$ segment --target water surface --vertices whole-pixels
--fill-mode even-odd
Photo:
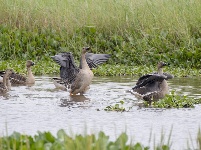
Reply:
[[[9,135],[14,131],[31,135],[35,135],[39,131],[49,131],[56,135],[57,131],[64,128],[66,132],[70,134],[96,133],[103,130],[113,141],[119,135],[125,131],[134,142],[140,142],[146,145],[150,145],[149,140],[150,136],[150,132],[152,132],[151,137],[153,142],[155,137],[155,140],[158,144],[163,130],[167,141],[171,129],[173,126],[171,141],[173,142],[172,149],[184,149],[190,136],[191,136],[194,142],[201,122],[201,107],[199,104],[195,108],[179,109],[164,109],[140,108],[134,104],[142,102],[129,93],[124,92],[132,88],[136,82],[136,78],[132,77],[95,77],[89,91],[83,96],[69,96],[69,92],[62,91],[55,89],[50,77],[36,77],[36,85],[32,87],[20,86],[22,87],[12,87],[12,89],[6,97],[0,97],[0,135],[6,135],[6,129]],[[171,90],[176,90],[177,94],[188,95],[194,97],[201,97],[201,85],[198,78],[177,78],[168,81]],[[122,100],[125,101],[124,107],[127,109],[132,106],[132,109],[128,112],[108,112],[104,111],[105,106],[114,105]]]

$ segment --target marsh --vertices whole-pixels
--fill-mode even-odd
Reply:
[[[95,77],[88,92],[83,96],[70,96],[69,92],[58,90],[55,87],[51,79],[53,77],[45,76],[37,76],[35,86],[29,87],[23,86],[17,87],[13,87],[7,96],[3,97],[1,95],[0,106],[0,133],[1,135],[10,134],[14,131],[31,135],[35,135],[37,131],[49,131],[54,134],[60,129],[64,129],[68,133],[80,134],[89,133],[96,133],[99,131],[103,131],[109,135],[111,140],[113,140],[123,132],[126,132],[130,138],[136,142],[141,142],[142,144],[149,145],[150,132],[153,141],[154,137],[156,142],[160,140],[162,129],[165,133],[165,139],[167,140],[171,129],[173,126],[171,140],[173,144],[172,148],[181,149],[186,147],[187,140],[190,140],[190,136],[195,140],[199,126],[201,123],[201,106],[197,105],[193,108],[171,109],[139,108],[137,104],[142,102],[129,93],[124,92],[131,88],[136,82],[138,78],[130,77]],[[199,98],[201,97],[201,90],[198,78],[175,78],[168,82],[170,90],[175,90],[179,94]],[[124,107],[126,108],[133,107],[129,111],[123,112],[108,112],[103,110],[106,107],[117,103],[122,100],[124,101]]]

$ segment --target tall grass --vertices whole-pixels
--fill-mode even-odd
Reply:
[[[85,26],[95,26],[100,30],[109,31],[107,32],[114,31],[124,34],[125,32],[133,29],[143,31],[145,35],[158,30],[165,29],[163,34],[167,31],[177,33],[177,35],[184,36],[188,38],[190,33],[189,31],[191,26],[195,29],[200,29],[201,4],[199,0],[192,0],[188,1],[182,0],[134,0],[136,1],[128,0],[80,0],[27,0],[0,0],[1,5],[0,6],[1,11],[0,18],[1,22],[11,26],[15,26],[21,28],[52,27],[59,30],[66,29],[70,34],[76,29]]]

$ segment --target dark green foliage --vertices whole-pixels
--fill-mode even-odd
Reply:
[[[100,65],[97,69],[93,69],[93,73],[97,76],[120,76],[129,75],[134,76],[132,75],[139,76],[152,72],[155,72],[156,68],[155,66],[141,66],[143,65],[137,66],[136,66],[116,65],[112,64],[102,64],[104,65]],[[50,58],[46,58],[46,60],[32,60],[36,63],[35,64],[32,68],[34,75],[55,75],[59,76],[59,68],[61,67]],[[17,72],[26,74],[25,64],[26,60],[8,60],[4,61],[0,61],[0,70],[4,70],[8,68],[11,68]],[[199,69],[193,69],[185,68],[187,69],[179,68],[172,68],[171,66],[167,68],[164,70],[172,74],[176,77],[196,76],[200,76],[201,75]]]
[[[53,136],[50,132],[38,132],[38,134],[33,137],[27,135],[23,135],[17,132],[15,132],[11,135],[9,136],[5,136],[0,138],[0,149],[3,150],[11,149],[16,150],[36,150],[34,149],[41,150],[64,150],[68,149],[73,150],[140,150],[147,150],[150,148],[142,146],[140,143],[134,144],[128,144],[128,137],[126,133],[122,133],[113,143],[113,141],[109,141],[109,137],[105,135],[105,133],[101,131],[99,132],[97,136],[93,134],[84,136],[82,135],[77,135],[73,138],[67,135],[64,130],[59,130],[57,134],[57,138]]]
[[[57,132],[57,137],[53,136],[50,132],[38,132],[38,134],[34,136],[32,136],[21,134],[17,132],[13,132],[10,136],[6,136],[0,137],[0,149],[2,150],[6,150],[10,149],[15,150],[69,150],[123,150],[147,150],[151,149],[158,150],[170,150],[172,144],[171,139],[172,129],[169,133],[167,142],[166,143],[165,135],[162,130],[161,134],[161,138],[160,142],[153,145],[153,148],[150,148],[150,146],[144,146],[139,142],[133,144],[132,140],[129,144],[128,140],[128,136],[125,132],[119,135],[120,136],[115,139],[117,140],[111,141],[109,140],[109,136],[105,135],[105,133],[101,131],[97,134],[80,135],[75,135],[74,137],[67,135],[63,129],[62,129]],[[200,141],[201,133],[199,128],[198,133],[196,138],[197,144],[198,145],[191,145],[195,148],[200,149],[201,139]],[[191,149],[189,144],[187,149]]]
[[[201,66],[200,58],[201,58],[201,41],[196,32],[192,31],[192,33],[190,41],[187,41],[180,36],[176,36],[176,34],[163,30],[157,30],[152,33],[144,35],[143,31],[136,30],[131,28],[126,30],[122,33],[113,31],[113,32],[104,31],[100,31],[93,26],[88,26],[78,29],[75,33],[70,34],[65,30],[58,31],[51,28],[47,29],[40,29],[40,28],[33,30],[13,28],[4,25],[0,25],[0,56],[1,60],[8,60],[12,59],[23,60],[31,59],[36,60],[48,60],[49,57],[59,52],[66,51],[71,51],[74,55],[76,60],[80,55],[80,51],[82,47],[87,45],[92,47],[92,52],[97,53],[105,53],[112,54],[112,57],[109,62],[111,64],[122,64],[130,66],[141,65],[147,64],[145,65],[155,64],[161,60],[166,61],[173,65],[177,67],[191,68],[200,68]]]

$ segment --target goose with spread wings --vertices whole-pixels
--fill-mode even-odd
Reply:
[[[169,94],[169,89],[168,85],[167,80],[170,79],[174,78],[174,76],[168,73],[163,73],[163,67],[166,66],[167,66],[167,64],[163,62],[159,62],[157,66],[158,70],[158,72],[150,74],[143,75],[143,76],[139,78],[136,84],[132,89],[131,92],[137,97],[139,97],[146,101],[152,102],[150,101],[156,101],[165,97],[166,94]]]
[[[68,52],[60,53],[56,55],[51,57],[52,59],[60,65],[60,78],[53,78],[54,85],[58,88],[66,89],[70,88],[70,93],[71,95],[75,95],[79,93],[82,95],[88,90],[94,75],[93,74],[92,69],[105,62],[110,58],[110,54],[97,54],[89,53],[90,47],[84,47],[82,50],[79,67],[77,67],[74,61],[74,58],[71,52]]]

